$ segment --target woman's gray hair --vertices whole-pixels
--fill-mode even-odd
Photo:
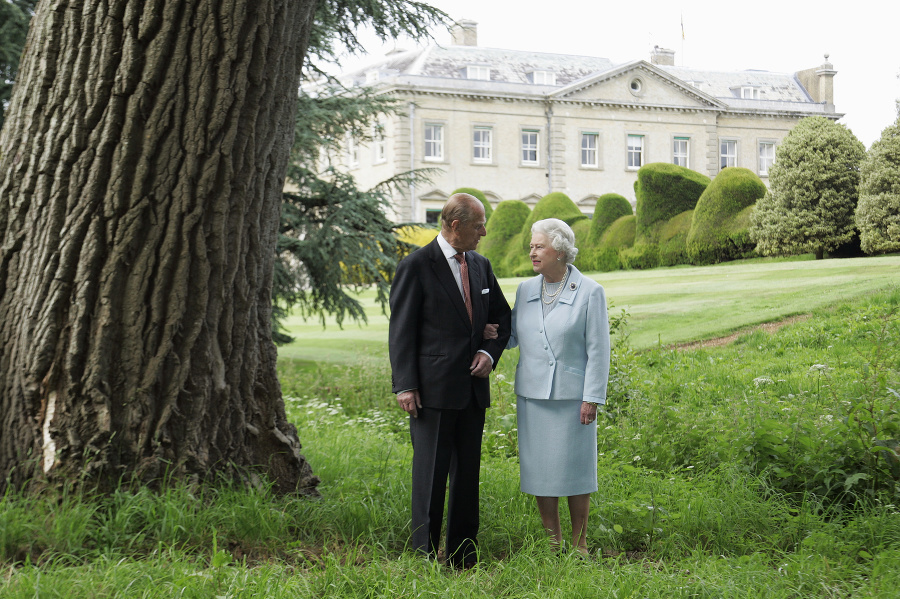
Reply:
[[[555,250],[564,253],[566,263],[572,265],[579,251],[575,246],[575,236],[573,231],[564,221],[554,218],[550,218],[535,222],[531,228],[531,234],[541,233],[547,236],[550,240],[551,247]]]

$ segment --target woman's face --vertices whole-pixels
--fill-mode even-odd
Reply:
[[[544,233],[533,233],[531,240],[529,254],[533,267],[534,272],[545,275],[553,275],[565,270],[566,266],[563,253],[552,248],[550,240]]]

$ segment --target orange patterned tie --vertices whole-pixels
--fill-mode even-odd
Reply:
[[[473,322],[473,311],[470,293],[468,269],[464,253],[458,253],[453,256],[458,262],[460,266],[460,271],[463,293],[464,300],[467,312],[471,322]]]

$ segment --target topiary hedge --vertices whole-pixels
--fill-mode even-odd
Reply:
[[[659,245],[651,243],[636,243],[633,247],[624,249],[619,252],[619,259],[624,269],[649,269],[659,266]]]
[[[633,210],[631,204],[624,196],[614,193],[608,193],[599,197],[596,203],[591,224],[589,242],[599,242],[600,238],[610,225],[620,217],[633,214]]]
[[[619,256],[619,251],[633,246],[635,234],[635,217],[632,213],[619,218],[609,225],[598,242],[589,245],[578,254],[581,261],[579,268],[588,271],[602,271],[606,272],[622,268]]]
[[[691,226],[694,211],[688,210],[672,218],[661,227],[659,233],[659,244],[658,265],[667,266],[689,263],[686,248],[686,242]]]
[[[755,245],[749,238],[749,210],[767,191],[766,186],[756,174],[746,168],[734,167],[722,170],[708,186],[697,202],[687,239],[687,256],[691,263],[698,264],[716,263],[741,258],[753,252]]]
[[[553,192],[540,199],[532,211],[522,228],[523,238],[521,242],[521,248],[527,251],[530,243],[530,233],[531,227],[535,222],[548,218],[557,218],[567,223],[570,227],[574,227],[575,223],[588,219],[567,195],[561,192]]]
[[[463,187],[455,190],[451,195],[458,193],[466,193],[475,197],[483,204],[485,212],[486,222],[489,222],[492,215],[493,209],[483,192],[474,188]]]
[[[495,274],[499,276],[512,276],[512,272],[504,272],[504,263],[511,248],[515,248],[515,253],[518,253],[518,245],[512,245],[512,241],[518,238],[531,211],[527,204],[519,200],[506,200],[499,203],[491,218],[486,225],[487,234],[479,244],[479,252],[491,260]]]
[[[659,162],[645,165],[638,170],[638,178],[635,184],[637,216],[636,231],[638,242],[653,243],[658,241],[654,236],[654,226],[696,206],[698,200],[710,182],[710,178],[687,168],[672,164]]]

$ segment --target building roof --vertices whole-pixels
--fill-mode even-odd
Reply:
[[[650,63],[638,60],[617,64],[606,58],[456,45],[432,45],[412,50],[397,50],[361,68],[343,75],[341,79],[347,85],[379,84],[413,88],[423,91],[508,96],[536,99],[559,97],[563,88],[577,89],[579,83],[621,73],[631,68],[659,69],[670,77],[717,100],[715,104],[739,111],[786,111],[796,113],[823,113],[827,111],[826,103],[815,102],[794,73],[778,73],[758,70],[726,71],[707,70]],[[467,78],[466,71],[468,66],[485,66],[490,68],[490,81]],[[534,71],[554,72],[555,82],[532,83]],[[753,98],[742,98],[742,88],[753,88]]]

